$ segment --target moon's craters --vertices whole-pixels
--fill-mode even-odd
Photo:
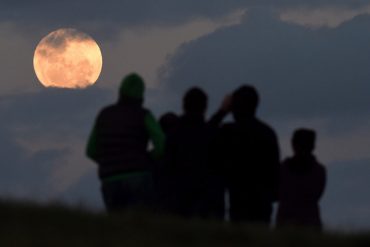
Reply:
[[[99,76],[102,68],[102,57],[100,49],[96,42],[91,37],[86,34],[73,29],[58,29],[42,39],[36,48],[34,56],[34,67],[37,77],[44,86],[49,87],[74,88],[84,88],[95,83]]]

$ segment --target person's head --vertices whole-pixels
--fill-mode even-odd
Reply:
[[[292,144],[293,150],[296,155],[303,155],[310,154],[314,151],[315,145],[316,134],[314,130],[307,129],[301,128],[302,129],[297,129],[294,133],[292,139]]]
[[[258,94],[256,90],[253,86],[248,85],[244,85],[239,88],[233,92],[232,99],[231,110],[236,121],[240,120],[241,119],[253,117],[255,116],[257,107],[259,102],[259,98]]]
[[[173,129],[176,128],[177,124],[178,124],[179,118],[176,114],[172,112],[168,112],[161,116],[159,120],[159,123],[162,128],[162,130],[166,133],[167,133]]]
[[[185,95],[183,99],[183,108],[186,115],[199,116],[204,116],[205,113],[207,108],[207,103],[208,99],[206,93],[201,89],[197,87],[193,87],[188,90]]]
[[[134,101],[141,102],[142,104],[144,97],[145,85],[143,80],[139,75],[135,73],[131,73],[122,79],[121,84],[119,90],[119,99],[122,100]]]

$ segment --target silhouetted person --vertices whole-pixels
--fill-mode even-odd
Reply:
[[[229,192],[230,212],[229,210],[230,220],[234,222],[245,221],[251,223],[269,223],[271,218],[272,208],[272,204],[277,197],[277,193],[279,166],[279,151],[277,139],[275,132],[266,124],[256,118],[256,111],[259,101],[258,95],[254,87],[245,85],[233,92],[232,99],[231,111],[235,121],[222,126],[219,132],[214,153],[221,167],[223,168],[227,183],[227,188]]]
[[[210,123],[205,122],[205,114],[207,107],[208,98],[204,91],[196,87],[188,90],[183,99],[183,107],[184,113],[180,118],[177,128],[169,133],[166,140],[165,167],[170,174],[171,196],[169,203],[169,207],[172,212],[183,216],[212,217],[223,218],[223,197],[224,193],[222,184],[219,180],[215,170],[210,163],[210,146],[218,124],[227,113],[221,109]]]
[[[159,120],[159,125],[160,123],[161,127],[165,134],[169,133],[172,130],[177,127],[177,126],[179,122],[179,118],[176,114],[172,112],[169,112],[162,115]]]
[[[315,131],[306,129],[299,129],[294,132],[292,140],[292,144],[294,152],[294,156],[285,160],[282,165],[280,171],[281,175],[279,193],[279,204],[277,216],[277,226],[289,225],[310,226],[321,230],[322,224],[319,206],[319,201],[323,194],[326,182],[326,171],[323,165],[318,162],[313,154],[315,146]]]
[[[87,147],[87,155],[98,163],[98,172],[102,185],[103,200],[108,211],[114,211],[123,209],[130,206],[147,206],[150,201],[152,194],[152,158],[157,158],[164,154],[164,135],[158,123],[153,116],[150,111],[142,107],[145,87],[144,83],[141,77],[136,74],[130,74],[122,80],[120,89],[118,102],[105,108],[99,113],[89,139]],[[151,140],[154,147],[150,154],[147,149],[149,140]]]
[[[155,174],[155,180],[157,191],[157,205],[159,210],[164,211],[168,211],[168,206],[170,199],[172,193],[173,195],[173,190],[171,182],[171,177],[167,168],[165,170],[163,158],[157,162],[157,168]],[[179,116],[172,112],[168,112],[160,116],[159,123],[166,137],[168,134],[176,129],[179,123]]]

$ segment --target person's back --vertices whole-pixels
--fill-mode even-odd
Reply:
[[[186,216],[217,217],[222,217],[223,213],[223,206],[219,206],[223,198],[223,188],[220,189],[221,198],[216,203],[210,190],[213,175],[209,162],[211,141],[215,130],[206,122],[204,117],[207,105],[207,97],[201,89],[197,88],[192,88],[185,94],[184,101],[184,113],[179,120],[176,129],[168,134],[166,142],[165,163],[170,175],[170,179],[172,183],[172,196],[170,209],[175,213]],[[222,120],[222,116],[217,120],[211,125],[217,125],[218,121]]]
[[[154,175],[157,191],[157,205],[159,210],[166,212],[169,210],[169,206],[172,194],[176,194],[173,190],[171,180],[172,178],[170,172],[165,166],[163,158],[157,162],[157,164]],[[169,133],[175,131],[179,123],[179,116],[172,112],[168,112],[160,116],[159,123],[163,131],[166,136],[166,140]]]
[[[210,133],[203,119],[196,119],[186,116],[182,116],[180,119],[179,124],[175,132],[171,133],[168,138],[168,144],[170,149],[176,149],[171,158],[171,169],[176,175],[176,177],[182,181],[185,187],[189,189],[198,187],[204,180],[206,174],[208,163],[208,150],[210,138]]]
[[[97,152],[97,162],[99,165],[99,174],[100,178],[108,177],[118,173],[133,170],[147,170],[150,165],[150,159],[147,150],[147,144],[150,139],[145,127],[145,117],[148,112],[135,102],[127,102],[120,102],[117,104],[104,108],[98,116],[96,122],[96,134],[100,137]]]
[[[321,230],[322,224],[319,206],[319,201],[324,191],[326,182],[326,171],[323,165],[318,162],[312,152],[314,150],[315,132],[310,130],[300,129],[295,132],[292,140],[294,152],[294,156],[285,160],[282,165],[280,173],[281,175],[279,191],[279,204],[277,216],[277,226],[295,225],[315,227]]]
[[[233,221],[244,221],[264,223],[269,223],[272,210],[272,203],[276,197],[278,177],[279,155],[278,145],[276,136],[273,130],[267,125],[256,118],[255,113],[258,102],[258,98],[257,93],[254,88],[247,86],[243,86],[234,92],[232,103],[232,112],[234,116],[235,122],[222,125],[217,141],[219,161],[226,173],[230,202],[230,219]]]
[[[87,146],[87,155],[97,162],[99,177],[102,182],[102,188],[103,198],[108,211],[120,210],[126,207],[146,204],[149,200],[152,188],[151,181],[151,174],[152,164],[150,154],[147,150],[149,138],[153,141],[154,148],[152,156],[160,156],[163,151],[164,136],[160,127],[150,112],[142,107],[144,88],[144,84],[141,78],[135,74],[131,74],[122,81],[119,98],[118,102],[103,109],[99,114],[97,118]]]
[[[273,193],[277,190],[276,184],[277,180],[276,175],[278,170],[277,165],[278,158],[277,141],[276,137],[273,131],[269,126],[257,119],[251,119],[245,122],[226,124],[222,127],[221,135],[223,135],[225,162],[227,166],[225,169],[228,176],[229,185],[235,190],[242,190],[244,194],[249,195],[251,198],[264,200],[269,199],[270,201],[274,197]]]

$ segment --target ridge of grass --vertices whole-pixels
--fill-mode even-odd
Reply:
[[[284,247],[295,246],[313,246],[318,247],[323,246],[370,246],[370,233],[352,234],[335,233],[331,232],[320,233],[302,229],[296,229],[272,230],[262,226],[238,225],[216,221],[208,221],[197,219],[184,219],[167,215],[163,215],[137,210],[129,210],[125,213],[110,215],[103,213],[90,212],[81,208],[72,208],[61,205],[39,205],[27,202],[0,201],[0,246],[15,246],[19,247],[28,246],[90,246],[133,246],[138,247],[165,246],[178,247],[187,246],[210,246],[214,247],[223,246],[262,246]]]

